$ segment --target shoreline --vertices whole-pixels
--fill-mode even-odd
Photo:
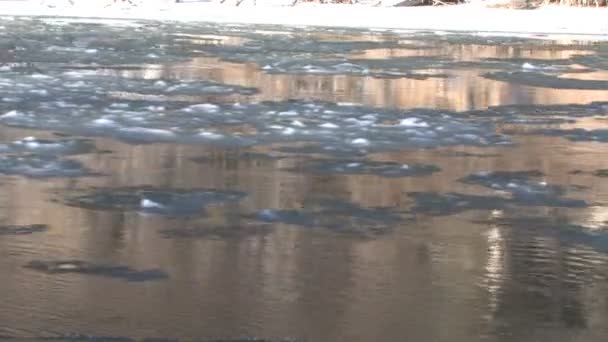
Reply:
[[[315,5],[303,4],[295,6],[243,5],[238,7],[228,4],[206,3],[150,4],[143,7],[121,8],[80,5],[52,8],[42,5],[37,1],[14,1],[0,0],[0,16],[18,16],[92,19],[149,20],[188,22],[205,22],[223,24],[251,24],[293,26],[328,27],[380,30],[413,30],[438,31],[511,36],[531,36],[545,38],[566,38],[582,40],[608,40],[608,8],[589,8],[548,6],[533,10],[522,10],[489,8],[473,5],[440,6],[434,7],[372,7],[360,5]]]

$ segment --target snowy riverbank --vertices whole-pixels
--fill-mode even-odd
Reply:
[[[239,7],[229,4],[207,3],[188,3],[170,4],[162,2],[153,3],[144,7],[96,6],[87,1],[88,5],[60,6],[53,8],[41,5],[39,1],[10,1],[2,0],[0,4],[0,15],[27,16],[49,16],[91,18],[136,19],[198,21],[227,23],[293,25],[409,30],[456,31],[465,32],[484,32],[506,34],[563,35],[574,35],[589,39],[608,39],[608,8],[579,8],[551,6],[535,10],[523,10],[493,9],[472,5],[429,7],[403,7],[395,8],[354,5],[315,5],[301,4],[294,7],[262,5],[258,1],[258,6],[245,2]]]

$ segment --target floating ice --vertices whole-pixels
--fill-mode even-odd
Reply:
[[[602,80],[586,80],[570,78],[566,78],[534,72],[524,71],[522,72],[497,72],[484,74],[483,76],[488,79],[507,82],[520,84],[528,86],[558,89],[600,90],[608,90],[608,81]]]
[[[441,170],[437,167],[432,165],[420,164],[415,164],[409,165],[392,162],[364,161],[334,160],[323,159],[305,162],[303,166],[304,170],[312,172],[321,173],[354,174],[373,175],[383,177],[413,177],[430,175]],[[301,167],[296,170],[301,170]]]
[[[76,160],[62,159],[52,156],[22,155],[24,156],[8,155],[6,156],[0,156],[0,174],[23,176],[33,178],[68,177],[78,177],[96,175]]]
[[[579,129],[542,129],[531,132],[537,134],[542,134],[552,136],[560,136],[572,141],[583,142],[583,141],[592,142],[601,142],[603,143],[608,142],[608,129],[597,129],[593,130]]]
[[[140,270],[136,270],[126,266],[116,265],[110,265],[98,264],[77,260],[47,261],[36,260],[28,263],[25,267],[34,270],[55,275],[71,273],[104,277],[115,278],[131,282],[138,282],[160,280],[168,278],[168,274],[158,269]]]
[[[362,138],[356,138],[351,141],[351,144],[358,146],[368,146],[370,145],[370,141],[366,139]]]
[[[472,210],[484,210],[488,211],[508,207],[510,200],[499,196],[492,196],[472,195],[456,193],[418,192],[408,193],[408,196],[414,200],[414,204],[411,209],[412,212],[417,213],[435,215],[450,215]]]
[[[339,126],[335,124],[331,123],[324,123],[320,125],[319,126],[319,127],[324,128],[332,129],[336,129],[340,127]]]
[[[512,203],[519,204],[558,207],[587,207],[586,201],[563,197],[565,190],[558,186],[549,185],[544,181],[537,179],[544,175],[538,171],[516,171],[512,172],[502,171],[486,172],[473,174],[466,177],[461,180],[463,183],[480,185],[494,190],[509,193],[512,197]]]
[[[92,141],[85,139],[64,139],[52,140],[38,139],[34,137],[25,137],[25,138],[8,143],[0,144],[0,152],[7,153],[20,153],[25,152],[42,155],[72,155],[92,152],[95,151],[95,146]]]
[[[429,127],[429,124],[425,122],[418,118],[412,117],[414,118],[410,118],[402,119],[399,124],[400,126],[409,127]]]
[[[7,235],[27,235],[37,233],[44,232],[48,230],[48,226],[41,224],[33,224],[31,225],[8,225],[0,226],[0,236]]]
[[[264,209],[257,212],[253,217],[257,221],[276,224],[284,224],[312,228],[319,228],[326,229],[335,233],[356,236],[375,236],[388,233],[398,224],[403,221],[402,214],[393,208],[365,208],[353,203],[340,201],[318,200],[305,203],[304,209]]]
[[[264,224],[259,224],[239,223],[241,224],[229,225],[214,225],[197,227],[173,228],[160,230],[159,232],[164,238],[173,239],[238,239],[268,234],[272,231],[272,228]]]
[[[97,210],[135,211],[168,216],[196,216],[203,215],[206,206],[219,203],[240,201],[246,195],[241,192],[207,189],[165,189],[149,187],[126,187],[124,188],[111,188],[95,189],[75,194],[67,194],[64,201],[67,205]]]

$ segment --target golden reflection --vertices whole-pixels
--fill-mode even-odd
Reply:
[[[168,66],[162,72],[163,77],[182,79],[210,79],[224,83],[259,88],[261,93],[254,98],[258,100],[276,100],[288,98],[303,99],[315,99],[339,102],[358,102],[368,105],[383,107],[416,108],[416,107],[439,108],[459,111],[515,103],[559,104],[573,103],[583,103],[606,100],[605,91],[562,90],[546,88],[535,88],[486,79],[480,76],[488,70],[474,69],[461,69],[449,70],[447,78],[430,78],[422,80],[408,78],[396,79],[379,79],[368,77],[293,75],[278,75],[266,74],[255,65],[223,62],[214,58],[200,57],[187,62]],[[374,59],[410,56],[448,56],[456,60],[472,62],[487,58],[515,58],[566,59],[576,55],[588,53],[584,51],[523,49],[510,46],[495,46],[466,45],[427,49],[372,49],[353,56]],[[433,74],[441,70],[421,70],[420,73]],[[588,77],[603,77],[602,74],[593,74]],[[584,77],[582,72],[575,77]]]

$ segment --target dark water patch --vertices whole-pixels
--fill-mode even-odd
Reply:
[[[495,225],[524,230],[528,233],[533,233],[557,237],[561,243],[568,245],[582,245],[590,247],[599,252],[608,253],[608,227],[589,227],[582,225],[574,224],[563,218],[543,217],[504,217],[502,218],[495,218],[490,220],[478,221],[474,221],[477,223]]]
[[[484,153],[480,153],[461,151],[442,151],[437,153],[439,155],[443,157],[448,157],[467,158],[471,157],[472,158],[495,158],[501,156],[498,154]]]
[[[538,134],[552,136],[563,137],[569,140],[577,142],[599,142],[603,143],[608,142],[608,129],[604,129],[588,130],[580,128],[578,129],[542,129],[531,132],[533,134]]]
[[[577,64],[572,58],[560,59],[527,58],[516,57],[510,58],[494,58],[484,58],[479,62],[463,62],[458,64],[461,66],[468,66],[487,69],[492,69],[506,71],[516,71],[520,70],[531,71],[554,72],[564,73],[581,72],[589,72],[594,70],[586,69],[572,68],[572,64]]]
[[[604,116],[608,115],[608,102],[595,101],[588,104],[568,104],[546,105],[518,104],[496,106],[492,106],[484,110],[475,110],[463,113],[467,117],[489,118],[513,120],[522,119],[561,119],[572,120],[572,118],[576,118],[600,116]]]
[[[395,208],[384,207],[376,208],[366,208],[353,203],[335,200],[314,200],[305,202],[302,209],[264,209],[259,211],[252,216],[246,216],[258,221],[275,224],[283,224],[304,227],[314,229],[322,229],[347,236],[369,237],[383,235],[391,232],[395,226],[404,221],[403,213]]]
[[[32,338],[32,340],[47,341],[77,342],[133,342],[138,341],[130,337],[112,336],[98,336],[94,335],[72,334],[68,334],[64,335],[51,337],[42,337]],[[26,340],[28,338],[22,338],[22,340]]]
[[[74,195],[67,194],[63,200],[66,205],[95,210],[135,211],[145,213],[169,216],[196,216],[203,215],[207,206],[214,204],[239,201],[247,195],[242,192],[211,189],[172,189],[149,187],[101,188],[81,191]]]
[[[138,339],[120,336],[102,336],[96,335],[74,334],[63,334],[58,336],[32,337],[27,338],[25,337],[11,337],[15,340],[44,341],[80,342],[178,342],[181,340],[176,339],[157,337]],[[202,342],[207,340],[195,340]],[[188,340],[189,342],[194,340]]]
[[[608,169],[599,169],[594,172],[593,175],[599,177],[608,177]]]
[[[482,76],[492,80],[519,84],[527,86],[557,89],[590,90],[608,90],[608,81],[598,80],[584,80],[560,77],[534,72],[497,72],[493,73],[487,73]]]
[[[573,62],[577,63],[590,68],[595,68],[603,70],[608,70],[608,51],[600,54],[590,55],[577,56],[573,58]]]
[[[262,236],[269,233],[273,230],[270,226],[261,224],[253,224],[241,223],[243,224],[238,224],[218,226],[212,225],[209,226],[203,225],[195,227],[186,227],[163,229],[158,232],[165,238],[172,239],[241,239],[256,236]]]
[[[34,224],[30,225],[0,225],[0,236],[11,235],[27,235],[44,232],[48,231],[48,226],[43,224]]]
[[[95,176],[100,175],[90,170],[79,161],[68,159],[62,159],[52,156],[20,155],[8,155],[0,156],[0,173],[5,175],[14,176],[22,176],[32,178],[76,177]]]
[[[276,74],[300,74],[323,75],[338,75],[367,76],[384,79],[404,78],[425,79],[432,77],[446,78],[449,75],[441,73],[415,72],[432,69],[445,69],[451,61],[449,58],[437,56],[426,56],[398,57],[387,59],[352,59],[347,58],[333,59],[327,59],[311,58],[311,56],[288,56],[281,59],[272,59],[267,56],[263,56],[261,60],[254,61],[267,73]]]
[[[587,207],[586,201],[563,197],[565,190],[561,186],[550,185],[545,182],[537,179],[544,175],[539,171],[533,170],[531,171],[506,171],[480,172],[472,174],[460,180],[462,182],[467,184],[480,185],[498,191],[509,193],[512,199],[514,204],[564,207]]]
[[[569,173],[569,174],[574,175],[591,175],[597,177],[608,177],[608,169],[599,169],[594,171],[574,170],[570,172]]]
[[[25,267],[26,268],[54,275],[67,274],[79,274],[115,278],[131,282],[139,282],[161,280],[168,278],[168,274],[158,269],[142,270],[135,270],[127,266],[98,264],[77,260],[49,261],[44,261],[37,260],[29,262]]]
[[[414,202],[411,211],[415,213],[434,215],[451,215],[473,210],[494,210],[506,208],[511,202],[509,199],[497,196],[492,196],[472,195],[457,193],[418,192],[411,192],[407,194]]]
[[[439,167],[433,165],[421,164],[405,164],[393,162],[385,162],[362,160],[334,160],[325,159],[321,160],[306,161],[303,165],[291,170],[294,171],[304,171],[316,173],[339,174],[348,174],[371,175],[390,178],[407,177],[414,177],[427,176],[440,171]]]
[[[265,162],[274,162],[284,158],[283,156],[272,154],[244,151],[233,151],[229,150],[217,155],[209,155],[196,157],[189,159],[197,163],[204,164],[212,164],[220,162]]]
[[[282,146],[276,149],[278,152],[299,155],[307,155],[311,154],[315,155],[328,155],[342,158],[346,156],[358,157],[362,157],[366,155],[366,151],[353,147],[349,148],[344,146],[336,147],[317,144],[306,144],[308,145],[296,146]]]

